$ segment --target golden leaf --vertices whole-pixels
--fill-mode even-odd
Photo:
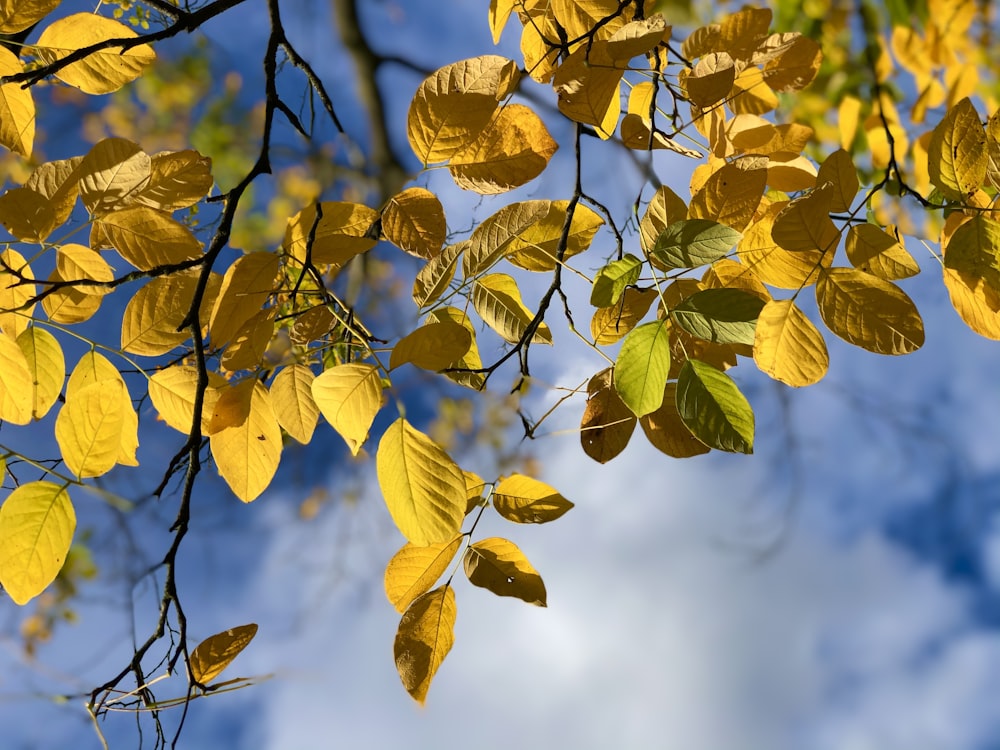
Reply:
[[[204,687],[218,676],[246,647],[256,634],[258,629],[257,623],[240,626],[215,634],[204,640],[190,653],[191,679]]]
[[[66,402],[60,410],[55,423],[55,435],[64,461],[72,473],[81,478],[102,476],[117,464],[125,420],[123,393],[124,384],[117,380],[106,380],[89,384],[71,393],[67,393]]]
[[[372,235],[372,230],[378,219],[378,213],[369,207],[357,203],[329,201],[319,204],[321,215],[317,222],[317,206],[313,204],[302,210],[290,219],[284,237],[283,248],[303,265],[307,261],[319,265],[332,265],[338,268],[342,267],[352,258],[372,248],[376,243],[377,235]],[[315,225],[313,242],[310,247],[308,240]]]
[[[46,330],[37,326],[31,326],[18,336],[17,344],[24,355],[32,385],[32,398],[31,415],[36,420],[44,417],[57,400],[62,390],[66,373],[64,356],[58,340]],[[5,347],[0,341],[0,351]]]
[[[399,613],[403,613],[415,599],[427,592],[447,569],[462,543],[465,535],[459,535],[452,539],[424,546],[418,546],[408,542],[391,558],[386,567],[384,578],[384,587],[388,599]]]
[[[761,219],[753,223],[745,230],[737,248],[738,257],[763,283],[785,289],[797,289],[815,283],[820,267],[831,265],[834,253],[824,253],[817,249],[791,252],[779,246],[773,238],[772,231],[776,214],[782,209],[782,203],[773,206]]]
[[[220,290],[213,307],[209,324],[209,333],[212,344],[218,348],[231,340],[243,324],[259,312],[274,290],[275,279],[278,273],[280,259],[276,254],[265,252],[248,253],[237,260],[226,270]]]
[[[424,307],[436,301],[448,287],[454,277],[459,257],[469,244],[468,240],[459,243],[448,245],[439,253],[428,261],[425,265],[416,275],[414,282],[412,296],[416,305],[420,307]]]
[[[849,152],[843,149],[839,149],[828,156],[820,167],[816,179],[816,184],[821,186],[827,183],[832,183],[831,197],[829,210],[836,213],[849,212],[859,188],[859,182],[856,168]]]
[[[639,289],[631,287],[626,289],[619,303],[609,307],[598,308],[593,315],[590,326],[590,331],[595,343],[599,345],[610,345],[616,343],[634,328],[645,316],[653,302],[658,296],[655,289]]]
[[[684,423],[679,414],[676,401],[677,383],[672,381],[666,384],[662,404],[659,409],[639,418],[639,423],[650,444],[666,455],[677,458],[686,458],[708,453],[711,449],[695,437]]]
[[[501,479],[495,487],[492,497],[493,504],[498,513],[507,520],[517,523],[545,523],[555,520],[572,508],[573,504],[549,485],[531,477],[521,474],[513,474]]]
[[[124,351],[145,356],[158,356],[168,352],[191,337],[191,328],[177,329],[190,311],[198,281],[198,272],[193,270],[156,277],[137,290],[126,306],[122,319],[121,346]],[[200,324],[205,325],[221,283],[220,275],[212,273],[209,278],[201,306]]]
[[[543,200],[530,200],[507,205],[481,222],[473,231],[464,254],[463,265],[464,275],[468,279],[487,270],[513,250],[512,246],[528,227],[545,218],[553,205],[553,201]]]
[[[312,395],[320,411],[333,428],[344,439],[353,455],[357,455],[366,439],[372,423],[382,404],[382,384],[376,366],[350,362],[329,368],[314,379],[312,386]]]
[[[908,354],[921,347],[924,341],[924,330],[922,320],[912,300],[900,289],[890,282],[854,269],[834,268],[822,272],[817,282],[817,301],[822,319],[831,331],[848,342],[872,352],[890,355]]]
[[[8,83],[0,87],[0,143],[12,151],[26,157],[30,157],[32,152],[35,132],[35,106],[30,89],[24,89],[20,83]],[[8,76],[22,72],[23,66],[19,58],[5,48],[0,48],[0,76]]]
[[[319,409],[312,395],[312,387],[315,377],[311,369],[303,364],[292,364],[281,369],[274,378],[270,387],[271,400],[279,425],[294,439],[301,444],[306,445],[310,443],[319,415]]]
[[[783,93],[799,91],[809,85],[818,73],[823,59],[823,54],[819,44],[811,38],[799,34],[785,46],[782,52],[765,64],[763,71],[763,78],[772,91]]]
[[[144,44],[138,44],[129,48],[112,46],[100,49],[56,71],[55,76],[65,83],[89,94],[104,94],[113,92],[141,75],[143,71],[156,57],[151,46]],[[45,28],[33,48],[44,63],[52,63],[75,51],[113,39],[131,39],[138,36],[132,29],[114,20],[90,13],[77,13],[55,21]]]
[[[523,303],[516,282],[511,276],[504,274],[489,274],[479,278],[472,288],[472,299],[475,309],[485,323],[509,343],[516,344],[525,336],[535,315]],[[552,337],[549,327],[543,322],[536,327],[530,339],[532,343],[541,343],[552,344]]]
[[[412,150],[424,165],[445,161],[474,141],[490,121],[499,104],[515,87],[518,75],[516,62],[496,55],[485,55],[445,65],[427,78],[419,87],[410,105],[407,118],[407,134]]]
[[[0,420],[21,425],[28,424],[33,417],[34,389],[30,366],[22,349],[11,336],[0,336]]]
[[[767,169],[758,167],[754,162],[738,160],[732,163],[728,163],[712,174],[701,188],[692,197],[687,218],[698,218],[714,220],[737,231],[742,231],[751,221],[759,204],[767,183]],[[744,164],[750,168],[743,168]],[[742,157],[748,159],[753,157]]]
[[[259,381],[251,379],[254,385],[251,398],[249,415],[241,425],[224,428],[210,435],[211,452],[219,472],[237,497],[246,504],[258,497],[270,483],[279,465],[282,446],[281,430],[274,413],[269,392]]]
[[[669,225],[686,218],[688,213],[688,206],[669,186],[663,185],[657,191],[647,206],[639,226],[640,240],[641,247],[646,254],[652,252],[660,235]]]
[[[827,184],[813,190],[808,194],[789,203],[776,216],[772,230],[772,237],[780,247],[790,252],[811,251],[817,250],[833,255],[840,241],[840,232],[829,217],[830,208],[833,197],[833,185]]]
[[[129,263],[140,270],[150,270],[158,267],[171,265],[198,258],[202,252],[202,246],[189,228],[166,214],[146,206],[137,205],[116,210],[101,217],[95,224],[112,247]]]
[[[67,282],[76,281],[88,281],[103,282],[99,284],[82,284],[74,285],[73,289],[85,295],[93,295],[102,296],[112,291],[110,287],[102,285],[113,280],[114,276],[113,270],[100,254],[83,245],[68,243],[57,247],[56,262],[56,272],[59,277]]]
[[[725,99],[729,94],[733,87],[736,76],[736,69],[732,58],[727,52],[713,52],[702,57],[689,74],[681,78],[687,98],[701,108],[707,108]]]
[[[463,356],[448,365],[448,369],[453,371],[443,373],[452,381],[475,390],[482,390],[485,384],[485,375],[481,372],[476,372],[483,367],[476,340],[476,331],[466,313],[454,307],[442,307],[431,312],[428,316],[428,322],[452,322],[462,325],[468,332],[470,336],[470,346]]]
[[[150,162],[150,175],[148,181],[135,196],[135,202],[162,211],[170,212],[192,206],[208,193],[214,182],[211,172],[211,159],[193,150],[185,150],[176,152],[163,152],[152,156]]]
[[[608,40],[608,53],[614,60],[628,61],[637,56],[647,54],[656,48],[663,41],[669,39],[670,29],[661,13],[655,13],[642,20],[631,21],[615,31]]]
[[[508,540],[497,537],[491,537],[469,545],[464,557],[464,566],[466,574],[471,583],[501,596],[514,597],[533,605],[546,607],[546,590],[541,577],[517,546]]]
[[[453,154],[449,162],[449,170],[458,187],[482,194],[498,194],[522,186],[541,174],[558,147],[540,118],[528,107],[518,104],[509,104],[501,108],[475,139]]]
[[[3,0],[0,4],[0,34],[14,34],[29,28],[59,6],[61,0]]]
[[[184,365],[173,365],[154,374],[150,380],[148,392],[154,407],[162,420],[171,427],[185,435],[190,433],[193,422],[194,408],[198,377],[198,372],[196,368]],[[209,372],[207,385],[203,398],[201,418],[201,434],[208,434],[216,403],[222,390],[228,389],[228,383],[217,373]]]
[[[544,272],[553,270],[557,264],[557,253],[562,234],[569,202],[565,200],[552,201],[548,213],[527,226],[512,239],[507,248],[507,260],[514,265],[529,271]],[[604,223],[603,218],[589,207],[577,204],[574,210],[562,258],[563,262],[588,249],[597,231]]]
[[[931,182],[948,198],[954,200],[963,200],[980,187],[986,176],[988,158],[986,133],[974,106],[966,97],[949,110],[943,119],[934,129],[928,150],[928,163]]]
[[[606,463],[621,453],[629,442],[637,421],[636,417],[621,399],[612,382],[612,369],[608,368],[592,377],[588,383],[588,398],[581,422],[580,438],[584,452],[591,458],[599,463]]]
[[[446,221],[442,205],[437,196],[424,188],[414,187],[405,190],[392,197],[388,202],[381,215],[382,232],[387,240],[406,252],[425,259],[432,259],[440,254],[447,232]]]
[[[845,243],[846,254],[852,265],[861,270],[887,280],[892,280],[910,277],[919,273],[919,267],[914,259],[904,248],[898,234],[894,236],[887,231],[873,224],[853,225],[849,230]]]
[[[774,300],[766,303],[757,321],[754,348],[754,360],[760,370],[775,379],[792,386],[806,386],[818,382],[827,372],[829,365],[829,357],[823,336],[803,312],[790,300]]]
[[[425,324],[403,337],[393,348],[390,358],[390,370],[409,362],[420,368],[436,372],[447,368],[454,362],[458,361],[468,352],[472,342],[472,335],[462,324],[449,320],[443,320]]]
[[[0,585],[16,604],[23,605],[44,591],[55,579],[62,567],[70,548],[76,525],[76,517],[69,495],[64,487],[45,481],[36,481],[21,485],[10,493],[0,508]]]
[[[220,362],[222,369],[232,372],[254,369],[262,360],[266,351],[274,336],[276,308],[272,307],[257,311],[236,330],[221,357]]]
[[[422,705],[425,701],[429,687],[440,665],[452,647],[454,639],[454,625],[457,613],[453,587],[446,585],[418,597],[409,607],[400,622],[394,642],[394,657],[398,673],[407,692]]]
[[[624,71],[624,67],[618,67],[608,52],[606,41],[595,41],[591,44],[582,45],[560,64],[553,78],[552,85],[558,97],[558,108],[563,115],[579,123],[593,125],[601,138],[608,139],[614,134],[621,110],[619,87]]]
[[[388,428],[380,440],[376,456],[376,465],[379,484],[388,509],[397,527],[411,543],[425,545],[452,539],[459,531],[465,515],[467,493],[464,475],[449,455],[428,437],[414,428],[405,419],[399,418]]]
[[[31,301],[37,293],[36,285],[28,281],[34,278],[31,268],[21,254],[11,248],[0,252],[0,331],[12,340],[28,328],[35,304]]]

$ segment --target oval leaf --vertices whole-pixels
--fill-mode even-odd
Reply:
[[[546,590],[541,577],[517,546],[508,540],[492,536],[469,546],[464,557],[464,566],[466,574],[471,583],[501,596],[515,597],[533,605],[546,607]]]
[[[642,416],[658,409],[662,403],[663,391],[670,368],[670,353],[669,332],[663,322],[658,321],[645,324],[636,328],[625,337],[614,367],[614,385],[626,406],[637,416]]]
[[[204,687],[218,676],[246,647],[257,633],[258,628],[257,624],[252,623],[217,633],[202,641],[190,654],[191,679]]]
[[[357,363],[349,363],[331,367],[315,378],[312,384],[312,395],[320,411],[333,428],[344,439],[353,455],[357,455],[366,439],[372,423],[382,405],[382,383],[376,366]]]
[[[652,257],[666,268],[692,268],[713,263],[730,253],[743,235],[739,232],[722,224],[706,219],[691,219],[673,222],[658,236],[651,252]]]
[[[504,478],[496,485],[492,497],[493,506],[503,518],[516,523],[547,523],[560,517],[573,507],[573,503],[569,501],[550,486],[529,476],[518,474],[514,474]]]
[[[440,665],[451,649],[454,639],[454,625],[457,613],[453,588],[447,584],[417,598],[409,607],[400,622],[394,642],[394,657],[398,673],[407,692],[422,705],[425,701],[429,687]]]
[[[705,363],[689,359],[682,368],[678,378],[677,391],[677,409],[681,418],[694,435],[708,446],[729,452],[752,453],[754,434],[754,416],[749,403],[729,376]]]
[[[408,542],[392,557],[387,565],[384,578],[385,593],[398,612],[403,613],[416,598],[427,592],[447,569],[454,558],[465,537],[460,535],[449,541],[437,543],[426,546],[417,546]]]

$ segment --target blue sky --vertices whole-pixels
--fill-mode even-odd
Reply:
[[[334,463],[327,481],[332,494],[343,497],[345,484],[361,496],[357,504],[337,503],[309,524],[298,520],[297,509],[309,487],[294,481],[296,460],[322,466],[345,454],[334,435],[285,462],[284,480],[249,507],[228,496],[220,480],[206,475],[182,574],[183,594],[196,639],[244,622],[259,622],[261,632],[226,675],[276,675],[259,686],[193,703],[181,747],[292,750],[332,747],[522,747],[875,750],[987,750],[1000,746],[1000,639],[996,604],[1000,578],[1000,420],[1000,348],[968,331],[952,310],[931,262],[919,257],[926,273],[905,287],[919,303],[928,331],[926,347],[906,358],[876,357],[829,338],[832,370],[819,386],[795,391],[773,384],[745,362],[734,374],[758,413],[757,455],[670,460],[635,438],[626,453],[602,467],[583,456],[576,433],[583,402],[559,410],[546,437],[531,445],[545,479],[577,505],[557,523],[531,529],[490,521],[483,533],[512,536],[547,582],[550,606],[543,610],[459,584],[456,642],[420,710],[401,689],[390,655],[398,616],[381,593],[383,564],[402,542],[381,503],[370,464],[358,473]],[[86,688],[123,662],[130,630],[125,582],[113,579],[87,596],[81,621],[43,649],[36,673],[16,667],[16,641],[3,638],[0,718],[9,747],[98,747],[81,710],[8,696]],[[432,67],[491,50],[484,2],[456,1],[449,4],[380,2],[365,6],[378,45]],[[335,92],[351,84],[353,72],[331,46],[325,2],[298,0],[284,10],[289,31]],[[585,182],[620,216],[634,199],[634,174],[613,149],[588,150]],[[249,9],[238,31],[218,23],[212,29],[233,61],[252,55],[245,72],[250,87],[266,27]],[[538,381],[576,386],[602,366],[585,348],[555,359],[533,355]],[[444,196],[452,227],[486,216],[494,204],[454,189],[445,173],[420,179]],[[403,152],[402,122],[417,76],[387,71],[391,115]],[[568,148],[545,175],[515,197],[564,197]],[[170,507],[146,515],[138,543],[151,560],[159,554]],[[126,547],[108,510],[89,511],[107,545]],[[129,718],[117,717],[106,726],[113,747],[135,745]],[[153,602],[139,589],[135,630],[144,637]],[[462,465],[489,474],[489,455],[473,452],[458,458]],[[597,268],[612,245],[598,241],[581,268]],[[544,412],[553,394],[539,387],[529,409]],[[664,178],[679,168],[669,157],[655,165]],[[500,53],[516,56],[516,38],[506,35]],[[553,121],[553,135],[563,143],[569,128]],[[10,611],[0,613],[9,633]]]

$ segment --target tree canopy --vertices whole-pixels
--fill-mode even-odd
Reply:
[[[681,1],[619,0],[484,0],[482,18],[495,40],[517,37],[521,55],[512,59],[488,50],[433,70],[376,52],[351,0],[335,0],[341,43],[358,69],[355,88],[326,83],[286,31],[280,1],[215,0],[192,4],[153,0],[74,10],[55,0],[14,0],[0,11],[0,132],[9,178],[0,199],[0,221],[8,232],[0,257],[0,446],[4,481],[0,520],[0,581],[10,605],[26,606],[25,648],[36,648],[92,570],[91,551],[75,527],[80,503],[106,502],[125,511],[150,499],[173,509],[169,544],[153,556],[160,594],[155,626],[138,640],[132,658],[86,694],[87,709],[96,720],[114,709],[148,710],[161,745],[178,741],[162,732],[161,712],[248,682],[219,677],[258,632],[249,622],[192,643],[176,567],[207,471],[217,471],[236,500],[251,504],[268,492],[286,452],[336,435],[339,456],[368,456],[389,514],[406,543],[385,565],[385,593],[401,617],[392,650],[404,689],[421,704],[453,642],[457,575],[497,595],[545,607],[544,580],[514,540],[476,532],[486,513],[517,525],[555,522],[575,505],[526,466],[488,477],[408,414],[407,384],[418,382],[442,407],[457,389],[484,405],[489,391],[508,397],[506,416],[476,420],[473,428],[500,442],[538,436],[550,415],[572,400],[585,404],[578,434],[583,455],[602,464],[612,460],[634,440],[647,440],[669,461],[716,451],[751,454],[757,439],[753,406],[740,386],[740,371],[751,367],[794,389],[818,383],[828,371],[830,335],[877,355],[909,355],[925,343],[919,300],[906,291],[910,276],[938,273],[957,315],[979,336],[1000,340],[1000,101],[990,66],[991,6],[967,0],[886,3],[780,0],[771,7],[715,8],[703,19]],[[245,97],[237,77],[216,75],[201,27],[254,12],[269,23],[260,89]],[[595,154],[609,154],[641,175],[632,193],[612,204],[584,170]],[[376,73],[388,64],[420,72],[404,119],[390,116]],[[582,383],[541,384],[531,364],[586,349],[593,365]],[[62,134],[59,113],[83,107],[91,147]],[[517,407],[528,389],[549,387],[551,409],[538,418]],[[184,695],[153,694],[155,671],[187,675]],[[453,189],[479,197],[473,216],[449,212]],[[369,129],[353,133],[343,111],[361,106]],[[532,185],[556,168],[558,192],[543,195]],[[172,446],[170,455],[142,448],[153,434]]]

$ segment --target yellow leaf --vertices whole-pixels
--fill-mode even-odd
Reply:
[[[411,363],[420,368],[436,372],[447,368],[454,362],[459,360],[468,352],[472,342],[472,335],[462,324],[448,320],[426,323],[401,339],[393,349],[390,358],[390,369],[394,369],[406,363]]]
[[[490,28],[493,38],[494,44],[498,43],[502,32],[512,11],[518,3],[518,0],[491,0],[489,11],[489,22]]]
[[[414,545],[408,542],[391,558],[385,570],[384,585],[387,597],[399,613],[403,613],[415,599],[427,592],[447,569],[462,543],[465,535],[460,535],[450,540],[423,546]]]
[[[29,158],[32,152],[35,132],[35,106],[30,89],[24,89],[20,83],[8,83],[0,87],[0,143],[15,153]],[[23,66],[18,57],[4,47],[0,51],[0,76],[8,76],[22,72]]]
[[[410,105],[407,118],[407,134],[412,149],[419,160],[425,165],[446,160],[475,140],[490,121],[500,101],[512,91],[517,81],[517,66],[514,61],[495,55],[486,55],[445,65],[427,78],[419,87]]]
[[[149,270],[198,258],[202,252],[202,245],[187,227],[166,214],[146,206],[132,206],[107,213],[94,224],[103,234],[109,244],[129,263],[140,270]]]
[[[158,356],[168,352],[191,337],[191,328],[178,329],[190,310],[198,282],[199,271],[193,270],[156,277],[140,288],[129,301],[123,313],[121,335],[121,346],[124,351],[145,356]],[[208,313],[218,292],[221,280],[220,275],[212,273],[209,279],[202,302],[200,325],[207,323]]]
[[[755,213],[765,189],[767,181],[767,169],[760,167],[753,157],[743,157],[739,160],[726,164],[711,175],[702,187],[692,197],[687,218],[709,219],[741,231],[749,224]]]
[[[67,394],[66,402],[60,410],[55,423],[55,436],[65,463],[72,473],[80,478],[101,476],[109,471],[118,461],[125,420],[123,384],[116,380],[106,380],[89,384]]]
[[[509,343],[517,344],[526,333],[535,315],[523,304],[515,280],[507,274],[489,274],[479,278],[473,286],[472,299],[475,309],[485,323]],[[552,344],[552,337],[549,328],[545,323],[540,323],[532,333],[530,342]]]
[[[426,264],[416,275],[414,282],[412,296],[416,305],[422,308],[436,301],[448,287],[454,277],[459,255],[470,245],[468,240],[449,245],[444,248],[434,257],[429,260]]]
[[[432,680],[454,642],[454,625],[457,613],[453,587],[446,585],[418,597],[409,607],[401,620],[394,642],[394,655],[396,667],[405,688],[414,699],[423,705]]]
[[[719,26],[719,43],[721,48],[730,50],[734,58],[742,60],[749,60],[768,36],[768,32],[772,18],[772,11],[768,8],[758,8],[746,7],[730,15],[723,20]]]
[[[242,424],[222,429],[210,435],[210,448],[219,472],[237,497],[246,504],[258,497],[270,483],[279,465],[282,446],[281,430],[274,413],[268,391],[259,381],[253,380],[254,386],[250,403],[250,413]]]
[[[34,389],[30,366],[21,347],[10,336],[0,336],[0,420],[21,425],[28,424],[33,417]]]
[[[800,34],[795,37],[780,54],[766,63],[763,70],[763,78],[772,91],[783,93],[795,92],[807,87],[818,74],[823,58],[823,54],[819,44],[811,38]]]
[[[315,377],[311,369],[303,364],[293,364],[281,369],[272,381],[270,388],[272,403],[279,425],[295,440],[304,445],[309,444],[318,420],[319,410],[312,395],[312,387]]]
[[[29,28],[59,6],[61,0],[4,0],[0,5],[0,34],[13,34]]]
[[[414,187],[405,190],[392,197],[388,202],[381,215],[382,232],[387,240],[406,252],[425,259],[433,259],[440,253],[446,237],[447,229],[443,207],[437,196],[424,188]]]
[[[196,368],[184,365],[174,365],[156,373],[151,377],[149,385],[149,395],[154,407],[159,415],[168,425],[185,435],[190,433],[193,421],[195,397],[197,387],[198,373]],[[201,434],[208,434],[211,420],[221,390],[227,388],[226,381],[217,373],[209,372],[208,385],[204,393],[201,420]]]
[[[132,404],[128,389],[121,375],[111,362],[101,355],[91,351],[82,356],[73,370],[66,385],[66,396],[67,402],[75,398],[77,394],[92,386],[105,386],[120,393],[120,407],[114,411],[119,411],[121,415],[116,463],[131,466],[137,466],[136,454],[138,447],[138,416]]]
[[[544,272],[553,270],[557,264],[557,253],[565,222],[569,202],[565,200],[552,201],[548,213],[527,226],[512,239],[507,249],[507,260],[514,265],[529,271]],[[597,231],[604,223],[603,218],[587,206],[576,204],[562,259],[564,261],[588,249]]]
[[[652,51],[663,41],[669,38],[670,29],[661,13],[655,13],[643,20],[631,21],[620,28],[608,39],[608,53],[614,60],[627,61],[640,55],[644,55]]]
[[[246,378],[221,391],[215,403],[209,424],[208,432],[210,435],[230,427],[237,427],[243,425],[250,416],[252,400],[256,387],[256,378]]]
[[[850,152],[857,131],[861,107],[861,101],[853,96],[845,96],[838,106],[838,126],[841,148]]]
[[[557,39],[558,35],[554,18],[549,15],[541,15],[533,18],[531,22],[524,24],[520,42],[520,48],[524,63],[524,67],[531,78],[540,83],[548,83],[552,78],[558,65],[560,49],[550,44],[548,40]]]
[[[951,303],[962,319],[971,329],[980,335],[993,340],[1000,340],[1000,292],[986,282],[983,277],[961,272],[945,267],[943,271],[945,286],[948,290]]]
[[[28,187],[19,187],[8,190],[0,196],[0,221],[13,236],[25,242],[40,242],[46,238],[56,226],[56,218],[52,203],[42,195]]]
[[[274,290],[275,279],[278,273],[280,260],[277,254],[266,252],[248,253],[235,261],[226,271],[218,296],[212,309],[209,325],[209,333],[212,344],[219,347],[231,340],[243,324],[261,311],[265,303]]]
[[[736,74],[733,58],[727,52],[713,52],[701,58],[688,75],[681,79],[688,99],[701,108],[707,108],[725,99],[733,88]]]
[[[27,281],[34,278],[31,268],[21,254],[11,248],[0,252],[0,331],[13,340],[28,327],[35,304],[31,301],[37,293],[36,285]]]
[[[688,210],[687,204],[668,187],[664,185],[659,188],[647,206],[639,227],[640,237],[640,243],[644,253],[649,254],[653,249],[660,234],[671,224],[687,218]]]
[[[190,654],[191,679],[204,687],[218,676],[246,647],[256,634],[258,629],[256,624],[251,623],[218,633],[202,641]]]
[[[607,41],[595,41],[591,44],[582,45],[560,64],[553,78],[552,85],[558,97],[558,108],[563,115],[579,123],[593,125],[601,138],[608,139],[614,134],[621,110],[619,87],[624,71],[624,67],[617,67],[607,50]]]
[[[541,577],[517,546],[508,540],[497,537],[491,537],[469,545],[464,557],[464,566],[467,577],[474,585],[484,588],[500,596],[508,596],[518,598],[530,604],[546,607],[546,590]]]
[[[892,283],[853,269],[835,268],[821,272],[817,285],[817,301],[822,319],[831,331],[848,342],[872,352],[890,355],[908,354],[921,347],[924,341],[924,328],[919,312],[909,297]]]
[[[702,279],[702,289],[711,289],[731,288],[744,290],[760,298],[765,302],[770,301],[771,295],[753,269],[735,260],[725,258],[717,261],[706,270]]]
[[[584,451],[592,459],[603,464],[620,454],[628,444],[637,422],[636,417],[622,400],[613,384],[612,368],[608,368],[594,375],[588,383],[588,398],[581,422],[580,440]]]
[[[590,326],[590,330],[595,343],[599,345],[610,345],[616,343],[635,327],[645,316],[653,302],[658,296],[655,289],[639,289],[631,287],[626,289],[619,303],[609,307],[598,308],[593,315]]]
[[[114,279],[114,272],[110,265],[96,252],[85,246],[72,243],[68,243],[57,247],[56,261],[56,272],[59,277],[67,282],[76,281],[90,281],[103,282],[99,284],[82,284],[74,285],[73,289],[85,295],[96,295],[101,296],[110,292],[111,287],[101,285]]]
[[[45,481],[36,481],[21,485],[9,494],[0,509],[0,585],[16,604],[23,605],[44,591],[55,579],[63,565],[70,548],[76,525],[76,517],[69,495],[64,487]]]
[[[682,43],[681,53],[685,59],[691,60],[713,52],[720,51],[723,47],[721,35],[721,26],[716,23],[694,29]]]
[[[761,281],[772,286],[788,289],[795,289],[815,283],[820,268],[832,264],[834,253],[825,253],[817,249],[791,252],[779,246],[773,238],[772,232],[777,211],[770,211],[759,220],[753,223],[745,230],[737,248],[737,254],[741,262],[752,270]],[[780,205],[771,207],[780,209]]]
[[[764,81],[763,74],[759,68],[753,67],[747,67],[736,78],[733,85],[733,96],[728,102],[731,111],[735,114],[763,114],[776,108],[778,103],[777,97]]]
[[[639,150],[669,150],[691,158],[701,158],[705,155],[697,150],[683,147],[660,132],[651,132],[648,120],[630,112],[623,117],[620,126],[620,131],[623,144],[629,148]]]
[[[558,147],[542,121],[529,107],[518,104],[509,104],[501,108],[475,139],[453,154],[449,162],[449,170],[458,187],[482,194],[498,194],[521,186],[537,177],[545,168]]]
[[[911,255],[905,250],[900,239],[879,227],[872,224],[853,225],[849,230],[845,244],[846,254],[852,265],[861,270],[887,280],[892,280],[910,277],[919,273],[919,267]]]
[[[754,346],[754,360],[760,370],[775,379],[792,386],[807,386],[817,382],[828,372],[829,358],[825,342],[821,333],[791,299],[785,300],[773,300],[766,303],[757,321]]]
[[[51,322],[68,325],[83,322],[93,317],[101,306],[102,296],[84,293],[74,286],[63,286],[42,299],[42,307]],[[49,277],[48,282],[58,285],[66,281],[55,270]]]
[[[319,203],[320,216],[317,222],[317,206],[313,204],[302,210],[290,219],[285,233],[283,245],[284,249],[303,265],[307,260],[315,264],[342,267],[352,258],[372,248],[376,243],[377,235],[373,235],[372,230],[378,219],[378,213],[369,207],[357,203],[331,201]],[[315,226],[313,242],[310,247],[308,240]]]
[[[487,484],[483,479],[473,472],[463,470],[466,482],[467,495],[466,516],[476,508],[483,504],[483,492]]]
[[[537,3],[542,7],[548,4],[548,10],[563,28],[569,39],[576,40],[587,35],[593,35],[597,38],[610,37],[632,19],[632,8],[627,5],[623,6],[616,0],[548,0],[547,3]],[[585,39],[582,46],[586,46]]]
[[[425,545],[452,539],[459,532],[465,513],[467,492],[464,475],[449,455],[428,437],[414,428],[405,419],[399,418],[389,427],[380,440],[376,457],[378,481],[391,516],[402,534],[413,544]]]
[[[695,437],[681,419],[676,402],[677,382],[671,381],[666,384],[662,404],[657,410],[639,418],[639,423],[650,444],[668,456],[679,458],[686,458],[708,453],[711,449]]]
[[[556,520],[575,505],[550,486],[529,476],[518,474],[514,474],[504,478],[496,485],[492,498],[493,505],[499,514],[507,520],[517,523],[544,523]]]
[[[135,202],[161,211],[170,212],[192,206],[208,193],[214,182],[211,172],[211,159],[193,150],[185,150],[176,152],[163,152],[152,156],[150,162],[150,175],[148,181],[135,197]]]
[[[261,362],[274,335],[276,308],[272,307],[260,310],[241,325],[233,335],[220,360],[221,368],[231,372],[246,369],[253,369]]]
[[[813,188],[817,183],[817,169],[806,157],[799,155],[786,159],[779,158],[784,155],[773,154],[770,158],[767,169],[767,185],[772,189],[784,192],[796,192]]]
[[[775,219],[772,234],[774,241],[785,250],[793,252],[818,250],[833,255],[840,241],[840,232],[829,217],[830,208],[833,196],[833,185],[827,184],[813,190],[808,194],[791,202],[780,211]]]
[[[934,129],[928,150],[928,163],[931,182],[950,200],[964,200],[981,186],[986,176],[988,158],[986,134],[976,109],[969,99],[965,98],[949,110],[943,119]]]
[[[832,183],[830,211],[837,213],[849,212],[859,188],[859,182],[856,168],[849,152],[843,149],[839,149],[828,156],[820,167],[816,180],[816,184],[821,186],[827,183]]]
[[[377,368],[370,364],[350,363],[330,367],[314,379],[312,386],[312,395],[320,411],[333,428],[344,439],[353,455],[357,455],[366,439],[372,423],[382,404],[382,385]]]
[[[54,75],[65,83],[89,94],[106,94],[117,90],[141,75],[146,66],[155,60],[155,53],[149,45],[138,44],[127,49],[122,46],[111,46],[97,51],[58,70]],[[114,39],[132,39],[139,36],[128,27],[116,21],[89,13],[77,13],[55,21],[45,28],[34,47],[40,59],[45,63],[51,63],[64,57],[73,51]]]
[[[55,403],[62,389],[66,373],[64,356],[58,341],[50,332],[36,326],[31,326],[18,336],[17,344],[23,353],[33,386],[31,412],[34,419],[41,419]],[[0,353],[5,349],[0,337]]]
[[[547,200],[530,200],[507,205],[480,223],[473,231],[464,254],[463,263],[464,276],[468,279],[487,270],[511,251],[511,247],[526,230],[540,220],[544,219],[552,207],[552,202]]]
[[[151,158],[136,144],[123,138],[107,138],[94,145],[78,166],[80,195],[83,202],[92,215],[100,216],[131,202],[148,182],[151,172]]]
[[[471,345],[462,357],[451,362],[448,366],[448,370],[457,370],[444,373],[446,377],[459,384],[475,390],[481,390],[485,384],[485,377],[483,373],[477,371],[483,367],[476,340],[476,331],[465,312],[453,307],[442,307],[431,312],[428,316],[428,322],[453,322],[461,325],[469,332]]]

